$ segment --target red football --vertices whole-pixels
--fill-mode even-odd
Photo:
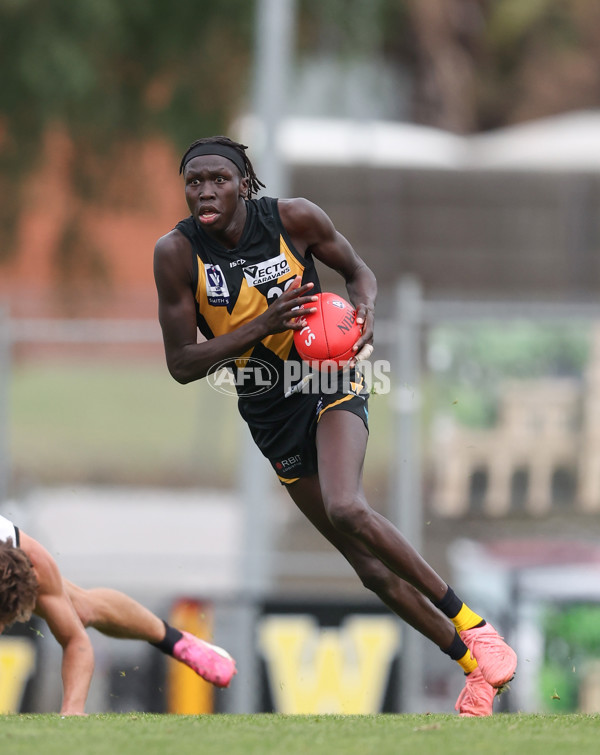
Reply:
[[[307,322],[301,330],[294,331],[294,344],[301,358],[306,361],[320,363],[326,361],[335,361],[341,366],[356,353],[351,349],[361,335],[361,327],[356,322],[356,311],[350,303],[336,294],[325,292],[317,295],[318,301],[307,303],[306,308],[317,307],[317,312],[303,316]]]

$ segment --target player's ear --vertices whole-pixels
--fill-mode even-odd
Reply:
[[[239,192],[240,196],[241,197],[245,199],[248,197],[249,181],[248,177],[243,177],[240,182],[240,188]]]

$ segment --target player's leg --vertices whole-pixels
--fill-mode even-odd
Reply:
[[[193,635],[170,626],[145,607],[129,596],[119,591],[107,588],[83,589],[65,579],[65,587],[77,614],[85,627],[91,627],[108,636],[123,639],[134,639],[147,641],[163,652],[186,664],[206,680],[218,686],[227,686],[236,672],[234,660],[226,651]]]
[[[461,640],[452,622],[418,591],[391,571],[362,544],[352,537],[345,535],[334,528],[325,512],[318,477],[301,478],[286,488],[299,509],[325,538],[331,542],[350,563],[365,586],[376,594],[393,612],[439,647],[444,653],[457,662],[465,673],[465,686],[455,706],[461,716],[486,716],[492,714],[492,705],[496,690],[483,679],[481,672],[468,649]]]
[[[319,480],[316,475],[308,478],[303,478],[285,487],[299,509],[325,538],[348,560],[365,586],[376,594],[391,610],[438,646],[446,653],[457,636],[453,623],[416,589],[394,573],[368,550],[360,541],[339,531],[334,527],[326,514],[321,495]],[[470,656],[465,646],[460,658],[465,655]],[[470,664],[465,670],[473,668],[476,664]],[[468,663],[468,656],[463,663]]]
[[[335,529],[359,540],[380,560],[396,574],[411,584],[432,601],[440,601],[446,593],[448,586],[411,545],[393,524],[369,506],[362,487],[362,475],[368,435],[362,419],[350,412],[330,409],[324,412],[316,431],[316,440],[320,486],[325,510]]]
[[[352,412],[341,409],[329,409],[323,412],[316,431],[316,443],[320,486],[324,508],[335,529],[358,540],[378,559],[397,575],[408,582],[433,602],[436,607],[452,620],[462,640],[477,659],[485,680],[496,687],[501,687],[511,679],[516,669],[516,654],[502,639],[495,630],[458,598],[453,591],[417,552],[392,523],[369,506],[362,488],[362,474],[368,434],[362,419]]]
[[[155,644],[165,638],[165,628],[163,621],[145,607],[124,593],[107,588],[84,589],[66,580],[65,581],[67,592],[80,619],[85,627],[92,627],[104,634],[115,638],[143,640]]]

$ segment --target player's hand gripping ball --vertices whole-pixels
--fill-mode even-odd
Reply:
[[[299,316],[305,321],[305,326],[300,330],[294,330],[294,344],[302,360],[320,365],[335,362],[342,368],[347,361],[356,355],[352,348],[361,335],[361,326],[356,323],[356,311],[350,303],[336,294],[324,292],[316,295],[319,299],[306,305],[307,308],[317,307],[317,312]]]

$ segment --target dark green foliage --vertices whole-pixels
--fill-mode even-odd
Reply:
[[[70,166],[72,184],[81,198],[109,197],[102,191],[108,177],[122,159],[125,146],[153,135],[164,135],[180,149],[199,136],[221,131],[238,109],[249,86],[249,63],[253,34],[254,3],[225,0],[215,3],[163,0],[0,0],[0,66],[2,73],[0,92],[0,188],[4,200],[0,206],[0,229],[5,235],[0,255],[9,254],[6,233],[11,230],[23,204],[22,184],[41,158],[45,133],[54,126],[67,134],[73,145],[75,158]]]

